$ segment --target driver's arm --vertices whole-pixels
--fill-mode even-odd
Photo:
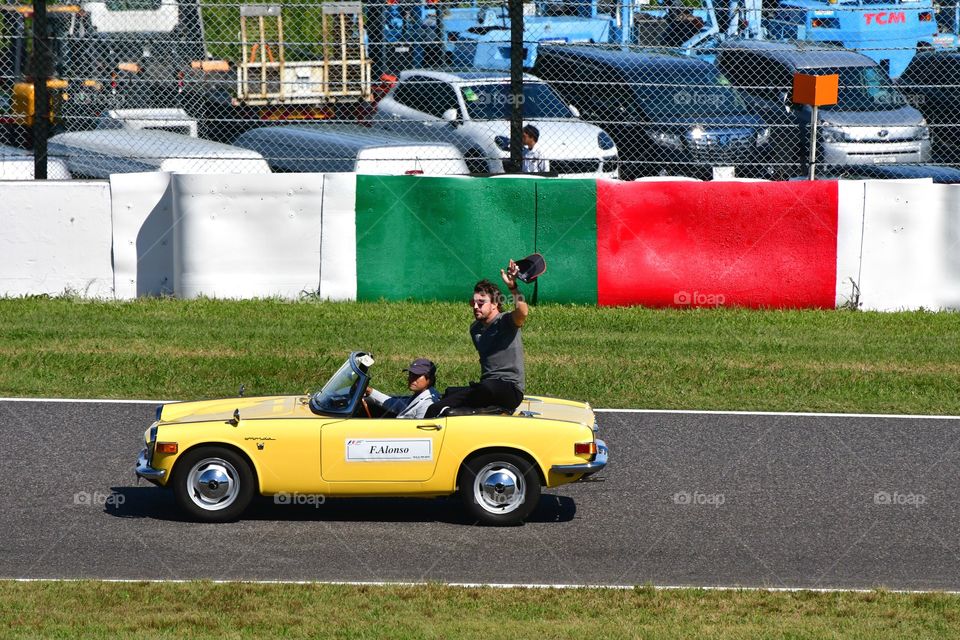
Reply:
[[[392,397],[369,387],[368,400],[377,405],[382,407],[387,411],[391,413],[395,416],[404,410],[409,402],[408,397]]]

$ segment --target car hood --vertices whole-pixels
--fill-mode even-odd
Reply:
[[[574,119],[562,120],[549,120],[527,119],[523,123],[535,125],[539,131],[539,139],[535,147],[542,157],[553,159],[608,156],[616,153],[615,149],[601,150],[599,146],[598,135],[603,130],[595,125]],[[470,121],[471,126],[484,132],[484,136],[492,140],[497,136],[510,137],[510,122],[499,121]]]
[[[170,403],[163,406],[161,421],[165,423],[176,422],[227,421],[233,418],[234,411],[239,410],[241,418],[279,418],[306,415],[312,415],[308,406],[309,396],[267,396],[246,398],[241,397],[202,401]]]
[[[889,111],[867,112],[837,111],[822,107],[819,111],[820,124],[824,126],[888,127],[895,126],[920,126],[923,121],[923,116],[918,110],[912,107],[903,107],[899,109]]]
[[[592,428],[595,423],[595,416],[590,404],[556,398],[537,396],[525,396],[521,404],[517,409],[517,413],[529,412],[532,417],[561,420],[580,423]]]

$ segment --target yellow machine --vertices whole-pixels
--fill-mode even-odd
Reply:
[[[363,399],[373,361],[369,354],[355,351],[323,387],[313,395],[239,398],[169,404],[158,407],[157,420],[145,433],[145,447],[137,462],[137,476],[173,490],[179,506],[203,522],[237,519],[255,494],[284,496],[293,503],[297,496],[352,497],[396,496],[427,497],[460,494],[468,511],[479,523],[501,525],[522,522],[538,502],[541,486],[554,487],[584,479],[604,468],[609,453],[604,442],[595,438],[596,424],[592,409],[585,403],[536,396],[526,397],[514,415],[473,414],[419,420],[372,417]]]

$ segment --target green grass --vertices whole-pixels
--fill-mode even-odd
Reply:
[[[960,597],[945,594],[841,593],[629,589],[625,590],[579,589],[551,590],[442,587],[438,585],[375,587],[366,586],[217,584],[202,582],[173,584],[64,582],[16,583],[0,583],[0,634],[5,638],[97,638],[120,637],[177,638],[365,638],[661,638],[954,638],[960,631]]]
[[[681,408],[947,414],[960,414],[960,315],[953,313],[869,313],[838,311],[664,310],[545,305],[534,308],[524,333],[528,392],[587,400],[600,407]],[[387,392],[405,388],[400,369],[416,356],[427,356],[439,364],[439,387],[463,384],[479,375],[477,357],[466,332],[472,316],[466,303],[357,303],[144,299],[131,302],[86,302],[65,298],[0,299],[0,395],[118,398],[187,399],[234,395],[242,382],[250,394],[298,393],[316,388],[352,350],[369,350],[377,359],[374,382]]]

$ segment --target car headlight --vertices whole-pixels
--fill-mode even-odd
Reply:
[[[671,134],[664,132],[653,132],[649,134],[655,143],[664,146],[675,148],[680,148],[682,145],[681,137],[675,134]]]
[[[827,143],[841,143],[850,141],[849,137],[846,133],[839,129],[829,128],[822,128],[820,129],[822,140]]]
[[[928,124],[925,118],[923,118],[918,126],[921,130],[920,131],[920,136],[919,136],[921,140],[930,140],[930,131],[928,127]]]
[[[506,136],[499,135],[494,138],[495,145],[500,149],[504,151],[510,151],[510,138]]]
[[[759,145],[767,144],[770,140],[771,131],[769,127],[764,128],[759,130],[756,135],[756,144]]]
[[[597,135],[598,144],[601,150],[608,150],[612,149],[616,146],[612,138],[605,132],[601,131]]]

